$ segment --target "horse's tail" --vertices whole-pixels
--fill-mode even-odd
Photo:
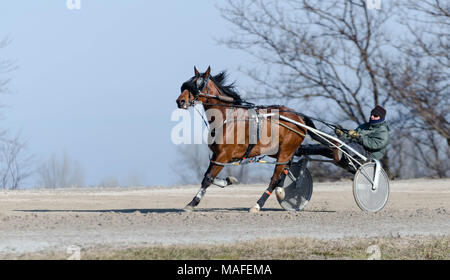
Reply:
[[[313,132],[309,130],[307,130],[308,135],[314,140],[326,146],[330,145],[323,139],[320,136]],[[315,129],[316,129],[316,127],[313,121],[308,116],[302,115],[303,121],[304,119],[305,125],[306,125]]]

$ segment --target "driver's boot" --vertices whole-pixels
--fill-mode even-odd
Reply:
[[[335,164],[338,164],[343,158],[343,154],[341,150],[335,147],[330,147],[330,148],[332,152],[332,157]],[[332,141],[333,144],[337,146],[339,146],[339,143]]]

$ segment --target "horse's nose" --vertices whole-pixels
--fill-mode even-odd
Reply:
[[[177,100],[177,102],[178,108],[182,108],[184,106],[185,102],[185,100],[181,99],[182,100]]]

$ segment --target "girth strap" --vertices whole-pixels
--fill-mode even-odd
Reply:
[[[261,132],[262,127],[261,129],[260,115],[258,111],[259,110],[252,109],[248,109],[247,112],[248,112],[249,132],[249,144],[241,160],[241,161],[247,159],[249,156],[252,150],[256,145],[260,138]]]
[[[245,153],[242,159],[241,160],[241,161],[244,160],[249,157],[250,154],[252,150],[256,144],[249,144]]]

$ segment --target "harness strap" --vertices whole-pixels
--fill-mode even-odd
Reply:
[[[244,160],[249,157],[250,154],[253,149],[256,145],[260,138],[260,129],[261,131],[260,122],[260,115],[258,111],[259,110],[247,109],[248,116],[249,130],[249,144],[245,153],[241,161]],[[253,129],[256,125],[256,131],[253,130],[252,127]],[[255,134],[256,132],[256,140],[255,137],[254,132]]]
[[[205,119],[202,113],[194,106],[194,108],[200,116],[201,116],[204,123],[207,128],[209,129],[209,124]]]
[[[200,93],[199,96],[203,96],[204,97],[217,99],[222,101],[227,102],[233,103],[234,102],[234,98],[226,96],[221,95],[217,96],[206,93]]]
[[[286,165],[290,163],[290,161],[284,162],[268,162],[264,160],[258,159],[249,159],[248,161],[244,161],[240,160],[234,162],[224,163],[219,162],[211,160],[210,162],[213,164],[218,165],[223,167],[230,166],[236,166],[243,165],[251,163],[271,164],[280,165]]]
[[[298,131],[282,123],[278,122],[277,124],[282,126],[300,135],[304,137],[306,137],[306,136],[305,134]]]
[[[249,155],[256,144],[249,144],[245,153],[241,161],[246,159],[246,157],[247,159]]]

